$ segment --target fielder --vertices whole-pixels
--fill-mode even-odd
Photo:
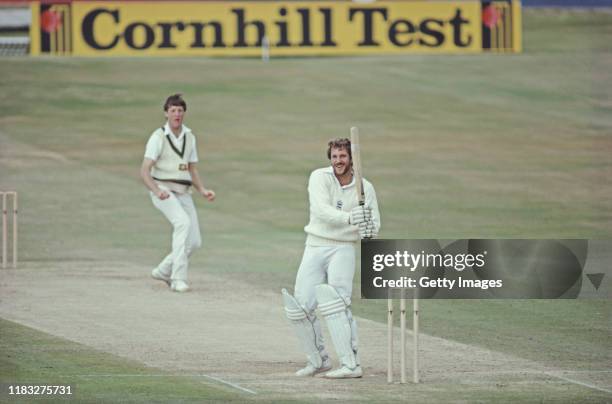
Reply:
[[[164,109],[167,120],[164,126],[154,131],[147,142],[145,154],[141,169],[141,176],[150,193],[154,206],[161,211],[173,227],[172,242],[172,250],[152,272],[152,278],[166,282],[174,292],[186,292],[189,288],[187,282],[188,260],[193,251],[201,246],[201,237],[197,213],[191,195],[192,187],[208,201],[215,200],[215,192],[203,186],[196,167],[198,160],[195,137],[189,128],[182,124],[187,106],[180,93],[168,97],[164,105]]]
[[[358,378],[362,376],[358,352],[357,326],[350,309],[353,279],[355,270],[355,244],[362,238],[376,237],[380,228],[380,216],[375,191],[371,183],[363,179],[366,204],[359,206],[352,166],[351,144],[349,139],[337,139],[329,142],[327,155],[332,165],[312,171],[308,186],[310,209],[310,221],[304,229],[307,234],[306,245],[295,283],[295,296],[291,296],[286,289],[282,290],[286,314],[294,328],[308,361],[306,366],[296,372],[296,376],[312,376],[324,372],[326,378]],[[331,363],[324,344],[320,323],[315,312],[316,307],[325,319],[341,365],[331,372]]]

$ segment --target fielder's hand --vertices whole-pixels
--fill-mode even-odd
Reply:
[[[211,202],[215,200],[216,195],[214,191],[210,189],[204,189],[203,191],[202,189],[201,195],[209,201]]]
[[[359,225],[361,223],[371,220],[372,216],[371,209],[368,205],[361,205],[354,208],[350,212],[349,224],[355,225]]]
[[[164,190],[159,189],[159,190],[155,192],[156,195],[160,200],[164,200],[170,197],[170,193]]]
[[[370,219],[369,221],[363,222],[358,225],[359,233],[361,239],[369,239],[374,237],[377,235],[374,230],[374,224]]]

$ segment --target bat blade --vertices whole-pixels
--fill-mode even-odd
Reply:
[[[357,189],[358,201],[360,205],[365,205],[365,196],[363,187],[361,159],[360,153],[359,130],[357,127],[351,127],[350,131],[351,149],[354,177]]]

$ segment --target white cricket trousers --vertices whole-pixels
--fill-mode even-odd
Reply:
[[[322,357],[326,356],[320,324],[315,312],[317,305],[315,290],[316,286],[326,283],[333,286],[348,306],[350,305],[355,267],[355,249],[353,245],[315,246],[306,245],[297,276],[294,291],[295,299],[306,311],[314,327],[317,341],[321,341],[319,348]],[[347,314],[351,327],[351,344],[354,351],[356,351],[358,342],[356,323],[349,308],[347,306]]]
[[[309,312],[316,310],[317,304],[315,294],[315,287],[326,283],[334,287],[347,304],[350,304],[352,292],[352,287],[355,269],[355,248],[351,245],[317,246],[312,246],[306,245],[302,260],[297,274],[295,286],[295,299]]]
[[[201,247],[201,237],[197,213],[192,198],[190,194],[178,194],[165,189],[170,194],[169,198],[161,200],[151,192],[152,201],[155,207],[161,211],[173,227],[172,240],[172,251],[161,262],[158,266],[159,271],[165,276],[169,277],[174,281],[176,280],[187,281],[188,263],[188,259],[195,249]]]

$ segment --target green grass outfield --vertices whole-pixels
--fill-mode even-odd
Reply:
[[[254,59],[5,58],[0,64],[0,188],[14,188],[20,192],[20,259],[24,261],[51,261],[115,259],[156,264],[169,245],[169,230],[139,181],[138,172],[147,138],[164,121],[160,105],[168,94],[183,91],[189,105],[186,123],[198,134],[202,177],[219,195],[215,204],[198,203],[206,246],[193,258],[193,269],[248,281],[261,288],[275,290],[292,285],[303,247],[303,227],[307,219],[306,182],[310,170],[326,164],[323,147],[330,137],[347,136],[350,125],[361,127],[364,172],[377,189],[383,221],[382,238],[612,238],[612,68],[612,13],[527,10],[524,16],[524,53],[519,55],[292,58],[264,62]],[[422,304],[422,332],[501,351],[565,369],[605,369],[612,361],[610,301],[427,301]],[[90,400],[113,401],[118,391],[145,402],[150,399],[119,383],[91,391]],[[384,303],[355,298],[356,314],[384,322]],[[38,362],[21,368],[20,381],[45,376]],[[37,347],[33,344],[17,352],[0,343],[2,359],[11,354],[31,358]],[[188,383],[187,392],[205,390],[214,398],[223,398],[224,391]],[[37,338],[26,329],[0,324],[21,340]],[[61,353],[49,352],[49,361],[69,361]],[[108,359],[109,368],[136,365]],[[76,357],[67,367],[85,366]],[[3,369],[1,382],[10,380],[10,373]],[[170,386],[159,386],[161,395],[170,393]],[[586,389],[585,398],[602,396]],[[531,395],[546,400],[546,391]],[[479,400],[477,392],[465,401]]]

